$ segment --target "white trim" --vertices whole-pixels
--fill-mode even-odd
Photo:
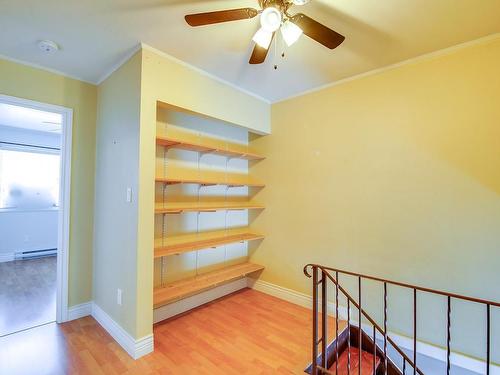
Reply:
[[[13,252],[11,253],[0,253],[0,263],[14,261],[15,259],[15,253]]]
[[[95,85],[100,85],[116,71],[130,59],[139,51],[140,51],[142,47],[140,43],[137,44],[137,45],[133,47],[131,51],[129,52],[106,72],[100,76],[100,78],[96,81]]]
[[[7,104],[30,108],[42,111],[58,113],[62,115],[61,145],[60,158],[61,162],[60,173],[60,201],[58,227],[58,241],[57,274],[56,317],[58,324],[68,320],[68,278],[69,256],[70,207],[71,183],[71,159],[73,111],[74,110],[64,107],[0,94],[0,102]]]
[[[253,289],[301,306],[311,309],[312,305],[312,297],[308,295],[267,282],[258,279],[253,285],[248,285]],[[485,362],[456,352],[452,352],[451,357],[451,362],[454,366],[480,373],[485,373],[486,366]],[[421,341],[417,341],[417,352],[430,358],[444,362],[446,359],[446,350],[437,346],[427,343]],[[388,332],[388,336],[399,346],[404,349],[413,350],[413,339],[393,332]],[[500,366],[496,364],[491,364],[490,371],[490,375],[500,375]],[[347,320],[347,308],[339,305],[339,318]],[[364,331],[371,335],[374,327],[366,323],[362,325]],[[333,315],[334,307],[334,303],[328,301],[328,311],[329,315]],[[356,314],[351,314],[351,324],[357,325]]]
[[[30,212],[28,213],[35,212],[50,212],[59,211],[59,207],[57,206],[58,207],[38,208],[20,208],[14,207],[4,208],[0,208],[0,214],[5,213],[25,213]]]
[[[303,307],[311,309],[312,307],[312,297],[306,294],[289,289],[261,280],[257,280],[257,281],[249,283],[249,287],[256,290]],[[335,317],[335,304],[329,300],[327,304],[328,314]],[[339,304],[339,318],[344,319],[347,315],[347,308]],[[321,303],[318,304],[321,311]]]
[[[326,84],[297,93],[271,102],[271,104],[275,104],[316,92],[347,83],[352,81],[386,72],[403,66],[413,64],[419,62],[433,59],[437,57],[444,56],[465,48],[490,42],[499,38],[500,38],[500,33],[496,33],[481,38],[466,42],[446,48],[442,49],[418,56],[379,68],[348,77]]]
[[[69,321],[81,318],[92,315],[92,302],[88,302],[73,306],[68,309],[68,321]]]
[[[479,373],[486,373],[486,362],[457,352],[451,352],[450,359],[451,365],[474,372]],[[417,353],[441,362],[446,362],[446,349],[432,344],[420,341],[417,341]],[[400,348],[413,351],[413,338],[389,331],[388,335]],[[500,366],[492,363],[490,366],[490,375],[500,375]],[[362,328],[368,335],[372,335],[373,330],[373,326],[363,323]],[[352,322],[357,323],[357,320],[352,319]]]
[[[148,335],[140,339],[135,339],[116,322],[94,302],[92,305],[92,316],[134,360],[154,351],[154,343],[153,334]]]
[[[141,42],[142,49],[147,50],[161,56],[174,62],[178,64],[188,68],[200,74],[210,78],[221,83],[237,90],[247,95],[251,96],[268,104],[272,104],[271,101],[257,94],[247,90],[215,75],[206,71],[186,62],[179,59],[169,54],[159,50],[151,46]]]
[[[45,71],[54,74],[58,75],[79,81],[94,85],[95,87],[96,83],[90,80],[85,79],[54,69],[43,66],[38,64],[25,61],[14,58],[1,54],[0,55],[0,59],[1,59],[18,64]]]
[[[184,299],[156,309],[154,311],[153,323],[156,323],[172,317],[190,310],[236,291],[247,287],[248,283],[246,277],[238,280],[225,284],[190,297]]]

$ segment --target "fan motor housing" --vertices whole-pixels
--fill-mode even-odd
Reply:
[[[291,0],[259,0],[259,4],[262,9],[264,9],[270,7],[274,7],[278,9],[282,14],[286,14],[287,10],[294,4]]]

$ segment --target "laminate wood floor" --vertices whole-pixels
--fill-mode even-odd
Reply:
[[[93,318],[88,317],[60,325],[52,324],[15,334],[0,339],[0,374],[18,375],[31,374],[185,374],[301,374],[310,360],[312,311],[250,289],[245,289],[179,316],[154,326],[155,352],[136,361],[132,360],[99,325]],[[334,331],[334,320],[330,325],[330,338]]]
[[[20,260],[0,263],[0,336],[55,321],[56,317],[56,300],[57,260],[56,256],[27,260]]]

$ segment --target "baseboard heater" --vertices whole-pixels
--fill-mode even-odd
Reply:
[[[15,259],[18,260],[24,260],[38,258],[50,256],[58,254],[57,253],[57,248],[53,248],[51,249],[35,250],[31,251],[27,251],[15,253]]]

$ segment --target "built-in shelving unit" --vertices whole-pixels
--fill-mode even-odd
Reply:
[[[178,184],[196,184],[206,186],[221,185],[225,185],[231,187],[237,187],[244,186],[262,188],[266,186],[263,183],[255,181],[249,178],[244,179],[238,178],[235,176],[227,175],[228,179],[219,179],[221,180],[207,178],[191,179],[187,178],[165,177],[157,177],[156,182],[164,183],[169,185]]]
[[[245,263],[234,265],[218,270],[199,275],[194,277],[174,282],[162,288],[155,288],[153,299],[154,309],[197,294],[220,285],[245,277],[250,274],[262,271],[265,267],[249,262]]]
[[[171,237],[157,241],[154,254],[155,258],[166,256],[175,255],[191,251],[207,249],[227,244],[264,239],[263,235],[258,234],[251,232],[249,228],[212,232],[206,232],[188,235],[177,236]]]
[[[202,139],[198,142],[189,141],[187,140],[175,139],[171,137],[165,137],[159,136],[155,139],[157,144],[168,148],[173,148],[208,153],[212,153],[229,157],[250,160],[263,160],[264,157],[248,150],[243,150],[239,147],[237,145],[226,142],[221,142],[220,140],[212,139],[205,137],[205,144]]]
[[[244,210],[263,210],[265,207],[259,204],[250,202],[216,202],[202,203],[196,202],[192,203],[186,202],[179,202],[177,203],[168,203],[164,206],[158,206],[154,209],[156,214],[180,214],[190,212],[211,212],[229,210],[229,211]]]
[[[256,232],[249,227],[250,210],[256,215],[266,208],[249,198],[250,192],[259,192],[265,185],[248,174],[248,165],[266,159],[248,147],[248,132],[241,128],[231,127],[227,123],[208,120],[190,113],[184,113],[177,108],[170,112],[167,105],[159,105],[156,144],[156,169],[155,236],[154,249],[155,271],[154,310],[225,284],[238,280],[262,271],[264,267],[247,262],[249,245],[256,246],[264,239],[264,235]]]

